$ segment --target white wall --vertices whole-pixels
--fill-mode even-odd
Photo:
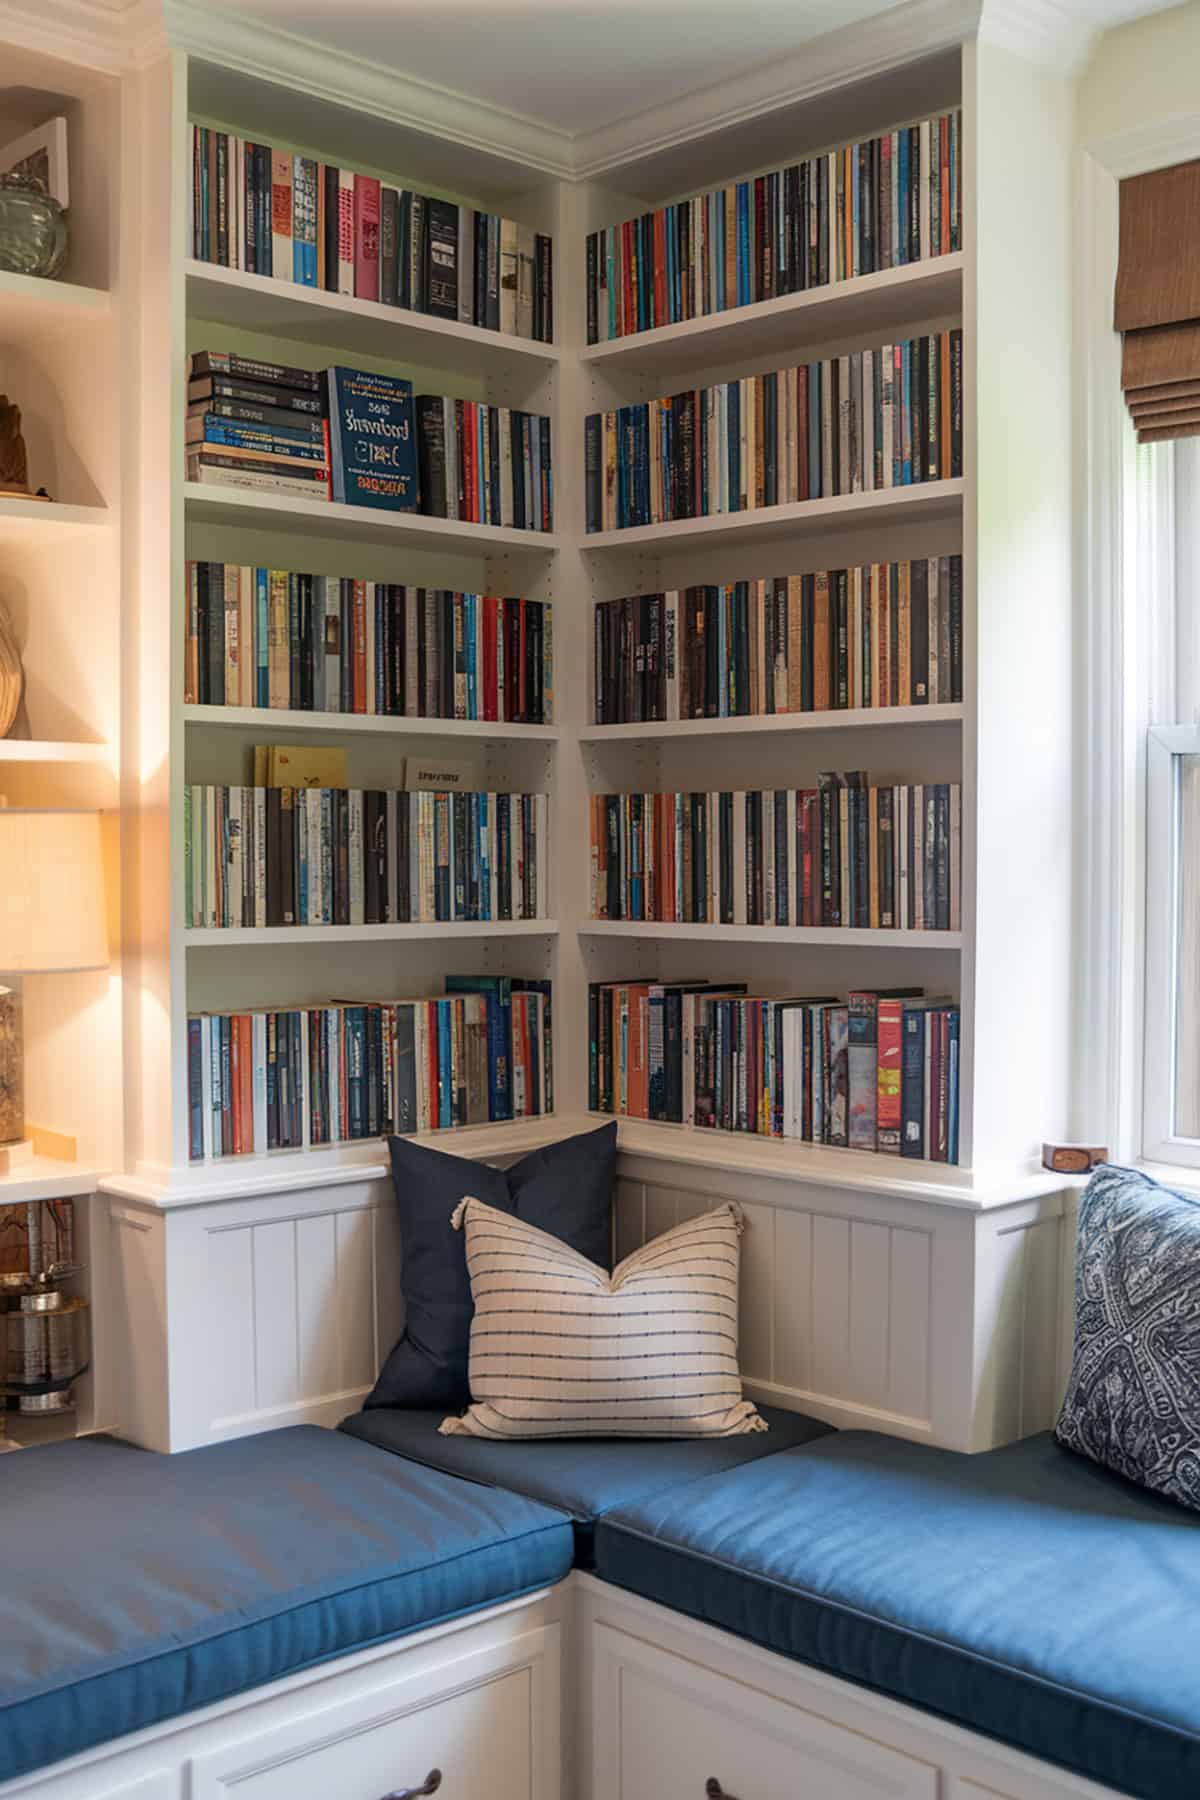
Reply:
[[[1197,104],[1197,76],[1200,71],[1200,0],[1190,2],[1109,31],[1100,39],[1080,80],[1077,107],[1077,125],[1080,142],[1111,136],[1138,126],[1160,122],[1174,114],[1195,112]]]

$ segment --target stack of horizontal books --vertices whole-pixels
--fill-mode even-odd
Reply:
[[[187,415],[185,433],[188,481],[276,492],[323,502],[330,496],[324,385],[321,373],[216,351],[201,351],[189,358]]]

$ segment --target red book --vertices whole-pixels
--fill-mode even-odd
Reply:
[[[666,217],[665,208],[659,208],[654,214],[654,276],[653,289],[654,311],[652,322],[654,326],[662,326],[669,322],[667,306],[666,277],[666,247],[665,243]]]
[[[378,179],[356,173],[354,179],[355,297],[377,302],[379,298],[380,197],[381,184]]]
[[[241,1031],[241,1064],[239,1088],[241,1107],[242,1138],[244,1149],[248,1152],[260,1152],[267,1146],[254,1143],[253,1050],[253,1018],[249,1015],[242,1015],[239,1020]]]
[[[899,1154],[901,1143],[901,1096],[903,1000],[880,998],[877,1009],[877,1072],[876,1139],[879,1151]]]
[[[947,114],[939,120],[940,188],[940,243],[938,247],[943,255],[951,251],[950,206],[950,121]]]
[[[799,922],[807,927],[819,924],[818,911],[818,885],[817,881],[819,816],[818,797],[816,790],[798,790],[797,795],[797,869]]]

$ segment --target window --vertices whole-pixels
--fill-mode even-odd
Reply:
[[[1200,439],[1192,438],[1139,451],[1140,531],[1139,628],[1149,642],[1150,723],[1146,748],[1146,858],[1143,1154],[1147,1159],[1200,1166]]]

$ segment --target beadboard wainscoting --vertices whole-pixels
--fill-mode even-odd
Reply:
[[[983,1449],[1048,1426],[1060,1396],[1069,1331],[1072,1216],[1062,1193],[968,1206],[672,1163],[661,1158],[621,1154],[614,1220],[614,1254],[618,1259],[679,1222],[731,1199],[742,1205],[741,1362],[749,1393],[757,1401],[812,1412],[842,1427],[879,1429],[964,1450]],[[324,1185],[222,1195],[204,1191],[166,1198],[109,1183],[117,1346],[116,1425],[122,1433],[155,1449],[175,1450],[293,1423],[333,1424],[360,1404],[402,1324],[399,1236],[390,1180],[378,1163]]]

